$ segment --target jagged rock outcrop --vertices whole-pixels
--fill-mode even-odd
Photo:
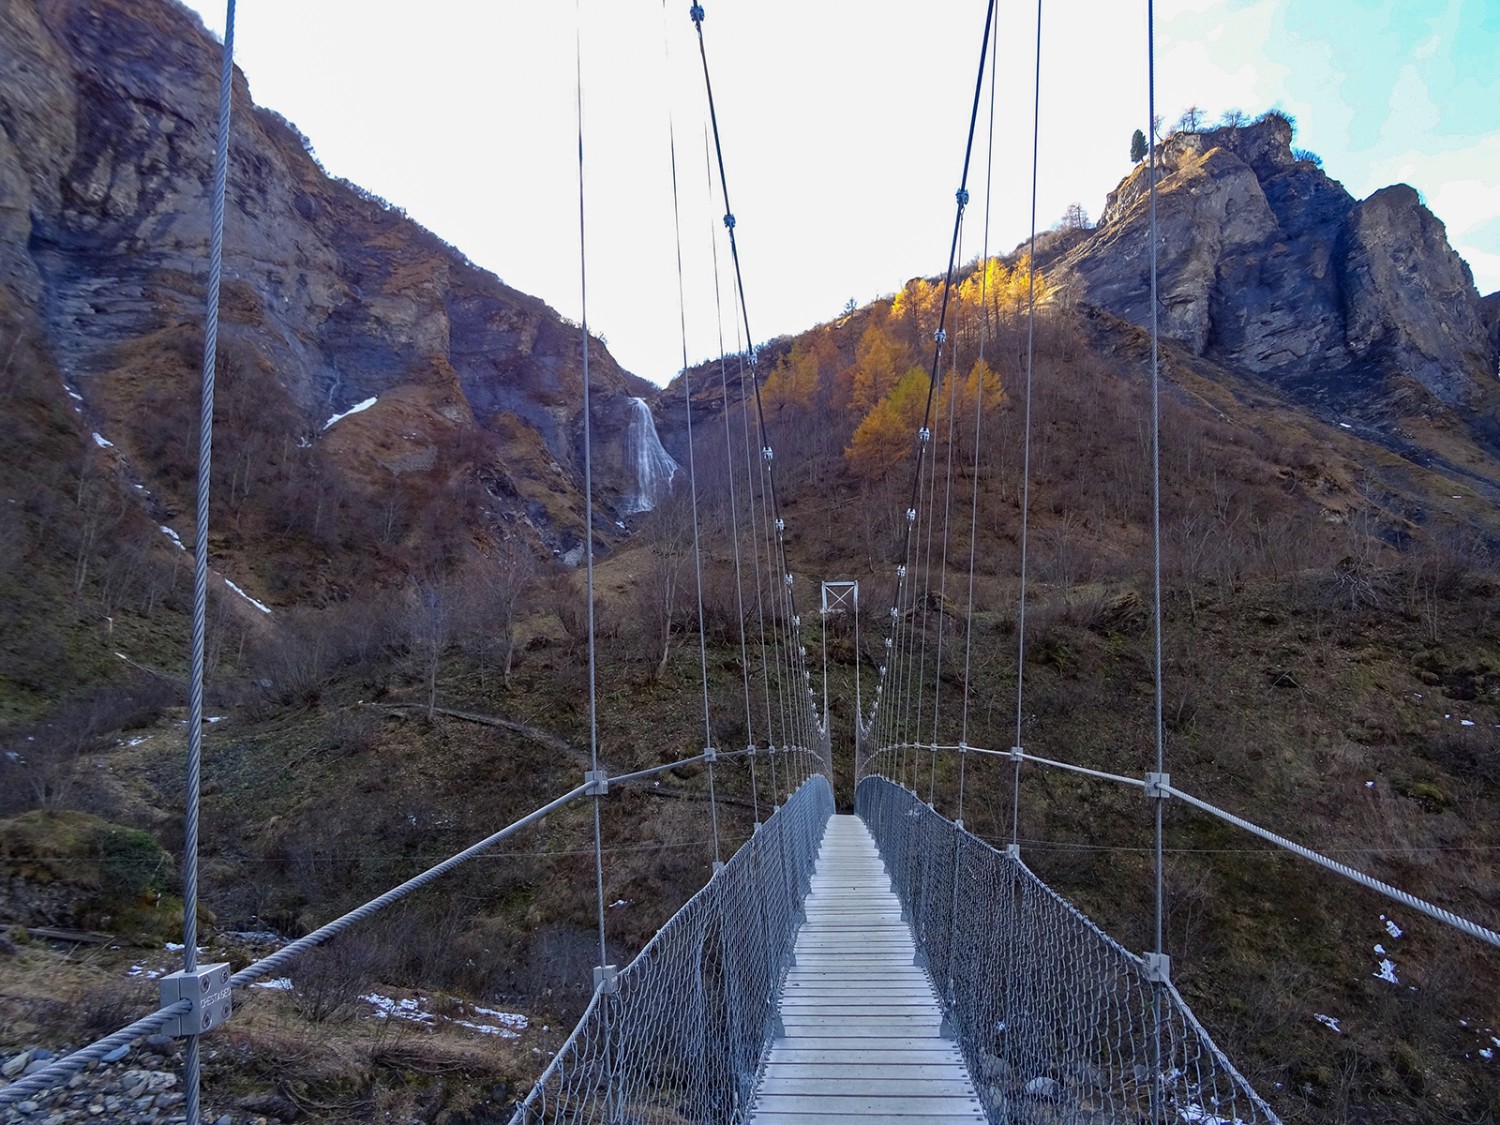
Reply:
[[[1378,423],[1429,410],[1494,413],[1497,341],[1467,266],[1448,244],[1444,228],[1410,187],[1395,184],[1357,202],[1313,162],[1293,155],[1291,123],[1274,113],[1249,126],[1173,135],[1158,149],[1157,198],[1159,316],[1162,330],[1195,352],[1282,386],[1303,400]],[[1074,297],[1143,326],[1149,321],[1149,171],[1141,164],[1111,194],[1096,231],[1045,263]]]
[[[227,357],[290,402],[305,440],[322,441],[343,430],[333,460],[368,486],[405,465],[440,470],[451,447],[477,428],[484,433],[497,505],[549,493],[556,499],[523,505],[542,537],[560,550],[579,540],[581,362],[578,334],[542,302],[501,283],[382,201],[324,174],[293,127],[254,104],[242,75],[235,75],[221,337]],[[0,8],[0,284],[46,342],[89,420],[150,480],[143,402],[173,370],[185,385],[202,316],[220,49],[192,14],[168,0],[11,0]],[[596,341],[590,360],[600,464],[594,480],[606,497],[629,493],[620,446],[631,415],[630,399],[650,386],[625,373]],[[374,396],[376,407],[322,436],[326,419]]]

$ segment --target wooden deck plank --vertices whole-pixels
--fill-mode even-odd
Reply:
[[[771,1046],[751,1110],[750,1125],[807,1125],[819,1121],[856,1121],[872,1125],[912,1121],[928,1125],[984,1121],[984,1115],[956,1044],[940,1036],[941,1014],[930,979],[914,962],[915,946],[870,835],[855,817],[837,816],[826,831],[794,951],[795,964],[786,977],[778,1003],[784,1034]]]

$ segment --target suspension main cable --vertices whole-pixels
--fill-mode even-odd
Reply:
[[[957,207],[934,342],[934,348],[921,430],[929,430],[933,401],[941,373],[940,367],[941,347],[946,338],[945,324],[953,277],[963,215],[969,199],[967,185],[975,133],[996,6],[995,0],[987,4],[981,51],[966,141],[960,185],[955,194]],[[903,544],[899,557],[906,559],[910,557],[914,531],[914,514],[919,498],[927,442],[917,441],[910,501],[908,505]],[[892,607],[899,607],[901,600],[899,578],[892,599]],[[881,706],[878,698],[875,707]]]
[[[723,311],[716,238],[711,235],[709,241],[712,253],[713,281],[719,349],[719,364],[728,502],[735,585],[746,737],[752,787],[752,799],[755,823],[760,823],[758,781],[754,751],[756,746],[750,684],[750,667],[748,658],[747,625],[744,592],[736,482],[736,462],[730,430],[730,400],[723,326]],[[712,172],[709,168],[709,194],[712,195]],[[705,158],[708,153],[705,135]],[[768,717],[767,735],[770,730]]]
[[[984,396],[982,385],[986,346],[990,324],[988,285],[990,269],[990,230],[993,180],[995,112],[998,47],[998,24],[993,31],[996,41],[991,52],[990,94],[986,170],[985,205],[982,241],[980,295],[981,316],[978,355],[981,385],[976,395],[969,542],[962,713],[959,746],[966,746],[969,729],[975,594],[975,580],[978,527],[977,523],[980,474],[980,456]],[[960,754],[956,820],[963,823],[966,779],[966,756]]]
[[[757,356],[750,325],[743,273],[735,232],[736,222],[730,201],[722,146],[703,33],[704,8],[695,2],[689,11],[697,37],[722,194],[725,206],[724,225],[727,232],[746,344],[750,351],[751,366],[755,365]],[[774,522],[779,571],[786,585],[786,600],[791,615],[785,627],[790,630],[797,619],[795,589],[786,553],[785,527],[778,496],[773,450],[766,421],[759,377],[752,380],[762,453],[766,496]],[[788,654],[788,663],[794,673],[801,670],[795,645]],[[809,717],[816,712],[816,705],[810,697],[801,703],[803,696],[799,694],[799,710],[804,706]],[[801,684],[799,680],[792,685],[793,692],[800,692]]]
[[[692,424],[691,377],[688,363],[686,313],[679,184],[675,138],[675,122],[669,102],[668,109],[669,145],[674,227],[676,269],[679,298],[679,323],[682,354],[682,380],[686,425],[687,465],[691,515],[705,752],[714,750],[709,692],[704,615],[702,551],[697,495],[696,460]],[[711,757],[707,763],[714,865],[716,869],[721,863],[714,762]],[[666,4],[663,0],[663,43],[665,69],[670,73],[670,38],[667,34],[665,20]]]

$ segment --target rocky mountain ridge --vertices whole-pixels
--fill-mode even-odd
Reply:
[[[1277,388],[1326,418],[1360,423],[1395,448],[1422,444],[1420,431],[1432,427],[1457,430],[1468,449],[1491,461],[1500,453],[1500,336],[1496,336],[1500,294],[1481,299],[1467,264],[1449,247],[1444,227],[1407,184],[1392,185],[1359,202],[1292,145],[1293,127],[1287,118],[1273,112],[1250,125],[1174,134],[1158,148],[1157,193],[1160,322],[1163,332],[1197,354]],[[1143,162],[1111,194],[1096,229],[1051,237],[1038,251],[1039,264],[1073,297],[1142,327],[1148,323],[1149,170]],[[1492,464],[1480,474],[1494,499],[1500,478]]]

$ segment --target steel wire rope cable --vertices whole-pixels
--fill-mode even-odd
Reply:
[[[193,601],[190,658],[188,748],[186,768],[183,861],[183,974],[193,974],[197,969],[198,875],[203,715],[206,654],[206,612],[209,536],[209,515],[215,382],[223,256],[225,207],[232,100],[235,0],[227,0],[225,33],[222,46],[211,210],[210,251],[202,364],[196,492]],[[186,1125],[197,1125],[199,1119],[201,1075],[199,1035],[187,1035],[184,1054],[184,1086]]]
[[[934,803],[940,722],[943,641],[946,630],[946,587],[953,486],[953,465],[956,407],[961,388],[959,381],[958,344],[961,337],[958,321],[963,309],[962,299],[955,313],[955,340],[950,352],[950,371],[947,389],[948,409],[947,429],[944,444],[944,505],[941,523],[943,531],[941,546],[937,608],[938,629],[935,643],[931,741],[928,804]],[[988,181],[986,187],[986,214],[988,210]]]
[[[948,411],[948,424],[944,443],[945,481],[938,595],[934,615],[931,591],[933,540],[935,527],[939,522],[936,509],[937,455],[934,451],[929,472],[927,507],[927,533],[923,571],[923,617],[922,658],[918,681],[919,691],[925,681],[926,653],[932,618],[936,616],[937,626],[934,648],[931,748],[929,752],[929,785],[927,803],[933,804],[936,774],[938,731],[940,716],[942,643],[945,623],[944,602],[952,484],[952,444],[957,386],[959,327],[962,299],[954,310],[954,333],[948,352],[949,377],[938,402],[940,410],[946,395]],[[916,784],[916,748],[923,746],[923,708],[926,694],[918,697],[916,726],[913,734],[914,752],[913,789]],[[962,220],[956,258],[961,263],[963,259]],[[930,431],[924,441],[936,445],[936,434]]]
[[[301,954],[335,936],[482,853],[498,843],[584,795],[587,786],[581,784],[502,829],[315,930],[232,975],[231,986],[240,989],[268,975],[283,970]],[[0,1091],[0,1106],[54,1086],[114,1047],[157,1029],[189,1008],[184,1000],[148,1015],[111,1035],[60,1059]],[[639,780],[682,766],[684,762],[675,762],[612,779],[618,783]],[[702,760],[702,755],[684,761],[688,762]],[[593,855],[593,848],[584,854]]]
[[[714,293],[719,343],[719,365],[725,452],[726,476],[734,573],[746,733],[746,743],[751,778],[755,824],[760,824],[759,799],[755,753],[756,745],[751,697],[747,634],[748,630],[744,594],[738,507],[735,483],[735,460],[730,429],[730,410],[727,363],[724,345],[722,303],[716,238],[711,237]],[[710,171],[710,193],[712,188]]]
[[[986,347],[990,325],[990,313],[988,292],[990,239],[993,185],[995,112],[999,29],[998,22],[994,25],[990,61],[990,96],[987,145],[985,207],[982,237],[980,295],[981,316],[978,355],[981,385],[976,389],[969,537],[965,621],[964,668],[962,682],[963,691],[959,747],[960,752],[956,823],[963,826],[967,757],[963,752],[968,740],[970,714],[976,557],[977,552],[980,463],[984,395],[982,383]]]
[[[586,600],[589,740],[591,780],[599,778],[597,700],[597,645],[594,594],[591,389],[590,384],[590,345],[587,314],[587,258],[584,145],[584,118],[581,35],[582,29],[581,0],[575,0],[575,86],[577,125],[577,166],[580,303],[580,324],[584,454]],[[600,792],[593,792],[592,815],[595,850],[595,885],[599,959],[594,990],[598,994],[613,984],[608,978]],[[613,1058],[610,1052],[610,1004],[602,1004],[605,1045],[606,1088],[613,1097]]]
[[[729,520],[735,582],[737,620],[739,636],[747,753],[751,775],[754,821],[760,823],[758,784],[755,754],[756,745],[751,697],[747,633],[748,627],[744,596],[742,558],[736,483],[736,462],[731,435],[728,367],[723,328],[723,309],[717,239],[711,230],[709,241],[711,253],[716,320],[719,347],[718,364],[720,376]],[[705,160],[709,197],[713,192],[712,167],[705,133]],[[768,708],[768,736],[770,729]]]
[[[971,491],[963,672],[962,679],[958,774],[955,827],[963,829],[971,687],[978,504],[980,485],[980,453],[984,399],[985,359],[990,323],[988,284],[990,269],[990,224],[992,215],[999,34],[998,20],[992,28],[987,129],[984,209],[980,257],[978,342],[975,369],[973,456],[970,478]],[[966,842],[961,831],[954,845],[949,916],[949,931],[961,939],[965,933],[959,918],[960,891]],[[946,999],[955,1025],[963,1023],[957,999],[957,978],[953,968],[956,958],[950,957]],[[950,489],[954,449],[950,411],[949,460]],[[938,749],[934,744],[934,765]],[[935,723],[934,743],[938,741]]]
[[[1156,201],[1157,155],[1155,109],[1154,0],[1147,0],[1147,53],[1149,148],[1148,176],[1149,216],[1150,398],[1151,420],[1152,534],[1153,727],[1156,773],[1159,782],[1165,773],[1162,592],[1159,321],[1157,208]],[[1163,847],[1164,793],[1153,801],[1155,851],[1154,860],[1154,952],[1159,964],[1164,956],[1164,858]],[[1155,1074],[1162,1074],[1162,985],[1171,983],[1158,973],[1153,995],[1153,1017],[1155,1021]],[[1153,1117],[1158,1123],[1165,1120],[1166,1108],[1161,1105],[1157,1084],[1153,1083]]]
[[[1033,104],[1033,135],[1031,181],[1030,228],[1028,247],[1027,337],[1026,342],[1019,586],[1018,590],[1015,731],[1012,745],[1015,753],[1012,780],[1012,843],[1016,844],[1019,838],[1020,789],[1023,736],[1027,593],[1029,572],[1029,541],[1030,465],[1034,376],[1035,283],[1036,269],[1035,257],[1039,142],[1039,119],[1043,0],[1037,0]]]
[[[753,366],[755,353],[748,312],[744,281],[735,232],[736,223],[730,201],[722,145],[703,34],[704,8],[695,2],[690,11],[697,36],[725,212],[724,223],[728,236],[746,345],[751,351]],[[783,520],[777,490],[774,458],[764,411],[759,382],[757,378],[752,381],[762,451],[766,498],[774,521],[777,560],[780,574],[786,587],[785,598],[791,615],[784,625],[789,631],[796,616],[795,589],[787,559]],[[791,647],[786,664],[793,673],[801,671],[800,660],[796,659],[797,647]],[[814,703],[808,698],[804,714],[809,717],[816,709]],[[790,691],[799,692],[800,678],[795,677]]]
[[[981,52],[966,141],[960,185],[956,193],[957,208],[939,316],[922,426],[929,427],[934,398],[941,372],[939,367],[947,313],[963,216],[968,200],[967,186],[974,137],[984,81],[990,38],[996,7],[995,0],[991,0],[987,5]],[[926,458],[926,443],[918,441],[912,481],[912,489],[907,511],[901,558],[910,558],[915,518],[914,514],[919,495],[923,464]],[[892,599],[892,617],[898,616],[901,599],[899,577]],[[878,714],[881,702],[877,699],[875,706]]]
[[[712,755],[714,748],[710,706],[703,599],[702,549],[698,505],[696,463],[692,423],[691,378],[688,363],[686,312],[679,185],[675,136],[675,123],[669,102],[668,107],[669,152],[672,193],[676,273],[679,298],[678,306],[682,364],[682,379],[686,426],[687,461],[693,541],[693,550],[705,752]],[[715,762],[710,755],[707,764],[714,869],[721,867],[721,859],[715,778]],[[667,73],[671,71],[670,38],[666,33],[666,0],[662,1],[664,62]]]
[[[1008,858],[1019,864],[1019,825],[1022,748],[1027,595],[1029,556],[1030,463],[1034,378],[1035,302],[1035,256],[1040,124],[1040,89],[1043,0],[1036,1],[1033,90],[1033,132],[1028,242],[1027,329],[1024,370],[1023,441],[1021,492],[1021,525],[1018,592],[1015,723],[1013,744],[1011,847]],[[1005,956],[1007,988],[1002,1002],[1006,1026],[1015,1027],[1015,1004],[1018,1000],[1021,967],[1018,963],[1020,951],[1016,943],[1008,943]],[[1007,1036],[1006,1048],[1011,1065],[1016,1065],[1015,1051],[1024,1047]]]
[[[735,484],[737,463],[731,432],[728,368],[724,337],[722,290],[716,231],[711,230],[708,241],[710,246],[715,307],[715,322],[719,346],[719,367],[726,474],[735,584],[737,619],[741,660],[741,677],[746,730],[746,754],[749,764],[753,799],[754,829],[748,847],[756,844],[758,831],[761,827],[747,634],[749,625],[746,616],[738,507]],[[755,917],[761,933],[761,944],[766,963],[765,1004],[774,1004],[777,953],[771,940],[766,893],[754,894]],[[761,624],[762,658],[764,654],[764,623],[760,614],[759,551],[752,538],[758,614]],[[705,133],[704,155],[708,198],[712,199],[714,187],[708,139]],[[753,504],[753,480],[750,475],[748,424],[746,420],[745,463],[747,475],[747,500]],[[774,752],[768,754],[774,813],[778,803],[775,759]],[[765,692],[767,746],[774,751],[767,678]],[[743,388],[744,366],[741,362],[740,375]]]
[[[1489,944],[1500,947],[1500,933],[1375,878],[1314,849],[1278,834],[1169,784],[1162,787],[1171,796],[1288,851]],[[1116,774],[1023,752],[1023,761],[1143,790],[1148,783],[1142,778]],[[1156,845],[1143,849],[1104,847],[1033,840],[1032,846],[1110,851],[1146,852],[1155,855]],[[974,746],[944,746],[938,749],[998,757],[1012,757],[1012,753]],[[1172,852],[1184,854],[1216,854],[1227,849],[1173,848]],[[1250,854],[1273,854],[1270,849],[1252,849]],[[1369,854],[1373,850],[1356,849],[1351,854]],[[1472,850],[1468,849],[1417,849],[1421,851]],[[1243,849],[1228,849],[1229,854],[1243,854]]]

